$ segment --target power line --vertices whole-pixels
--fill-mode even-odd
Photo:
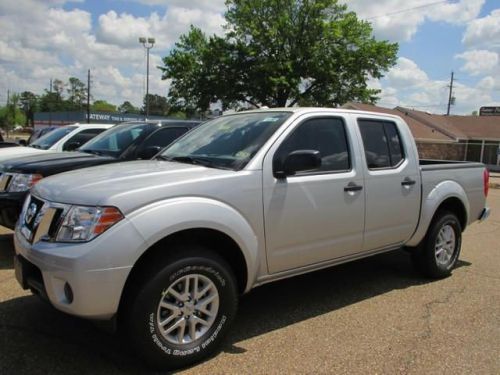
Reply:
[[[366,18],[366,20],[368,20],[380,18],[388,16],[407,12],[415,10],[433,6],[440,4],[446,3],[449,1],[445,0],[441,0],[443,1],[438,1],[421,5],[415,7],[403,9],[381,15]]]

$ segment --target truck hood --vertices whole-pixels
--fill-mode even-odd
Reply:
[[[19,156],[0,163],[0,171],[12,173],[35,173],[47,176],[76,169],[98,165],[118,161],[114,158],[109,156],[99,156],[91,154],[79,152],[44,152],[26,156]]]
[[[200,195],[199,191],[204,185],[219,179],[227,179],[245,172],[237,172],[230,170],[223,170],[181,163],[153,160],[116,163],[98,167],[86,168],[81,170],[64,173],[44,179],[32,188],[32,193],[40,198],[55,202],[82,205],[109,205],[118,207],[124,213],[130,212],[139,207],[172,197],[193,194]],[[224,185],[218,182],[219,189]]]

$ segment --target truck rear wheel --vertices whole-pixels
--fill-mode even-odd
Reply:
[[[412,251],[412,261],[418,271],[431,278],[443,278],[450,275],[458,260],[461,248],[461,240],[462,230],[461,225],[457,217],[454,213],[447,211],[439,211],[433,219],[426,235],[419,246]]]
[[[150,366],[160,369],[173,369],[187,366],[195,363],[210,355],[218,348],[234,317],[237,309],[238,293],[234,276],[231,269],[223,259],[206,249],[180,247],[171,252],[178,255],[167,259],[163,267],[152,266],[158,272],[152,272],[149,278],[145,278],[134,294],[127,299],[125,325],[126,333],[133,347]]]

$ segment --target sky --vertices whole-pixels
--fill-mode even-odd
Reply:
[[[38,94],[49,88],[50,80],[57,78],[66,82],[71,75],[86,82],[88,69],[91,70],[91,89],[94,99],[103,99],[117,105],[127,100],[137,106],[141,105],[145,90],[146,51],[138,41],[139,36],[154,37],[157,42],[151,50],[149,93],[167,96],[170,81],[161,79],[161,71],[157,68],[181,35],[189,30],[191,23],[209,34],[221,34],[223,30],[225,5],[222,0],[0,0],[0,105],[6,104],[7,92],[31,91]],[[392,108],[399,105],[435,113],[446,113],[451,71],[455,73],[452,114],[469,114],[483,106],[492,105],[500,106],[500,0],[341,0],[362,19],[372,23],[374,35],[377,39],[400,43],[397,64],[389,70],[381,80],[371,80],[368,85],[382,90],[378,105]]]

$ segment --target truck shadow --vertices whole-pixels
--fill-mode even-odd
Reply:
[[[222,351],[236,355],[245,351],[237,346],[239,342],[339,309],[388,292],[430,282],[413,272],[408,254],[402,251],[396,251],[262,286],[241,298],[239,311]],[[114,374],[152,374],[129,350],[125,342],[116,335],[112,335],[98,329],[90,322],[62,314],[32,295],[0,302],[0,373],[66,374],[71,373]],[[461,261],[458,267],[469,266],[468,262]],[[18,287],[12,280],[12,287]],[[5,290],[0,283],[0,291]]]
[[[0,270],[5,269],[13,269],[13,257],[14,253],[13,238],[12,234],[2,234],[0,237]]]

